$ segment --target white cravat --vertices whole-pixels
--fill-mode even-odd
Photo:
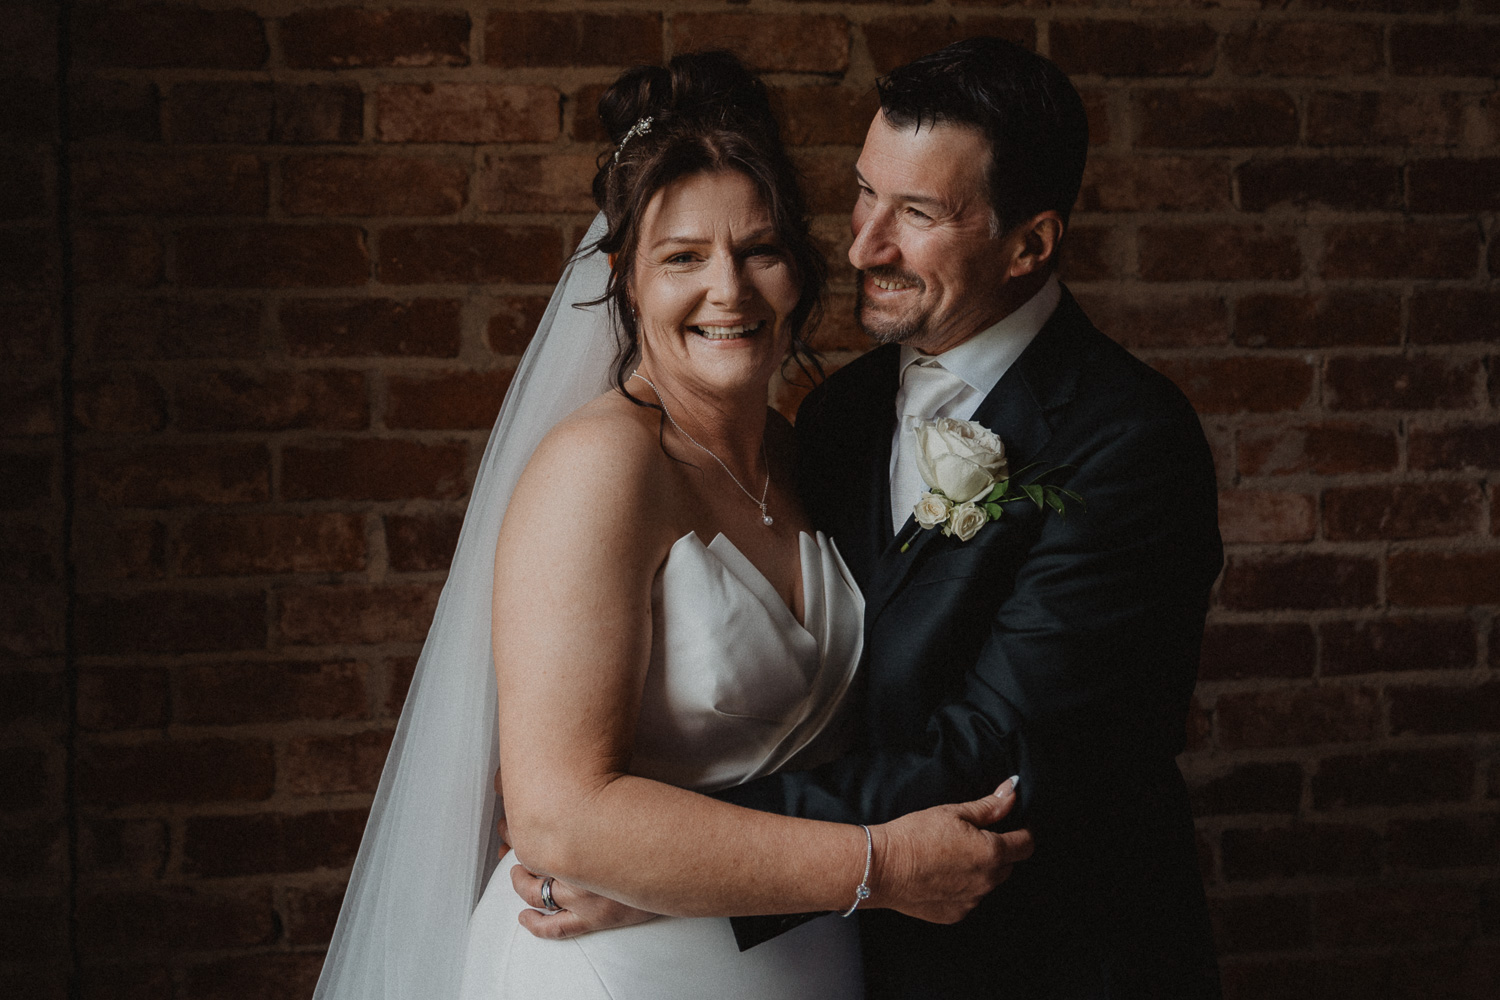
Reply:
[[[936,357],[920,357],[903,370],[901,392],[903,401],[895,462],[890,484],[891,492],[893,531],[898,531],[912,513],[914,506],[926,487],[916,465],[916,444],[914,430],[917,421],[933,419],[943,407],[969,387],[961,379],[944,368]]]

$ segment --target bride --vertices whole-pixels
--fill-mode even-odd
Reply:
[[[861,655],[863,602],[830,540],[811,532],[792,487],[791,428],[766,405],[768,381],[791,354],[799,358],[823,288],[823,261],[811,244],[800,195],[762,85],[728,55],[702,53],[626,73],[599,102],[616,148],[603,158],[593,191],[602,211],[559,286],[507,398],[477,481],[459,547],[399,726],[316,995],[320,998],[702,997],[858,998],[862,992],[855,922],[828,915],[741,953],[725,916],[885,907],[943,923],[960,919],[1030,851],[1027,835],[986,833],[1014,801],[1009,784],[987,800],[927,810],[870,828],[787,818],[733,806],[702,795],[781,768],[807,766],[836,751],[837,712]],[[554,878],[663,917],[571,940],[547,927]],[[531,874],[490,877],[504,845],[490,835],[500,811],[486,789],[499,760],[507,837]]]

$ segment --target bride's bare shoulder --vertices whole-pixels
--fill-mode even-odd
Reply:
[[[589,495],[598,495],[602,491],[613,497],[612,504],[630,504],[644,487],[661,472],[658,467],[664,457],[659,444],[659,411],[634,404],[616,391],[610,391],[589,402],[556,425],[542,440],[523,474],[518,490],[537,487],[555,495],[559,489],[568,491],[564,495],[580,495],[572,491],[587,488]]]

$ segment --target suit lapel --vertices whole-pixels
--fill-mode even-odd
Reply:
[[[1040,332],[981,403],[972,418],[995,432],[1004,443],[1011,470],[1020,470],[1037,459],[1053,433],[1048,414],[1070,402],[1076,389],[1078,371],[1070,362],[1070,346],[1080,329],[1089,323],[1066,288],[1059,305]],[[918,530],[912,517],[893,538],[890,531],[889,488],[890,422],[894,420],[894,371],[886,408],[892,414],[886,424],[881,466],[870,473],[885,500],[868,506],[879,510],[885,543],[870,575],[866,600],[866,625],[873,623],[895,595],[900,592],[926,554],[943,546],[979,544],[984,532],[966,544],[943,536],[940,529]],[[910,538],[903,553],[901,543]]]

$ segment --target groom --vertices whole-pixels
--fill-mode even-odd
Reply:
[[[1181,750],[1210,589],[1221,565],[1212,461],[1195,414],[1176,387],[1101,334],[1055,277],[1055,264],[1087,156],[1087,126],[1082,102],[1066,76],[1047,60],[996,38],[964,40],[894,71],[880,83],[881,104],[859,157],[850,260],[860,272],[858,319],[880,346],[836,373],[809,396],[798,414],[800,489],[814,524],[831,535],[866,596],[866,640],[852,752],[815,770],[776,774],[719,794],[724,799],[763,810],[842,822],[880,823],[917,808],[979,798],[1008,775],[1019,774],[1019,805],[1010,820],[1033,831],[1036,852],[960,924],[939,927],[883,909],[860,913],[868,995],[873,999],[1216,998],[1218,982],[1186,791],[1174,759]],[[999,436],[1017,487],[1040,476],[1083,497],[1061,513],[1029,502],[1012,503],[967,539],[921,528],[911,515],[923,492],[913,422],[937,417],[973,419]],[[742,944],[777,932],[796,918],[736,920]]]

